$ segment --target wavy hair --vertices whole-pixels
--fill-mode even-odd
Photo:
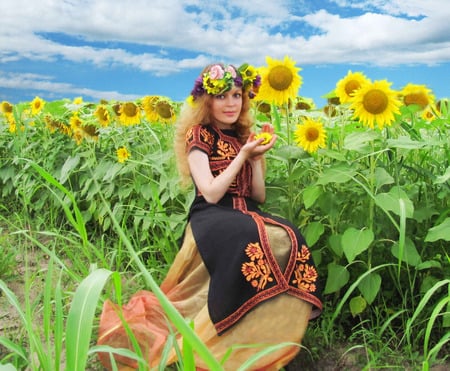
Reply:
[[[213,118],[211,108],[214,96],[208,94],[204,94],[194,100],[193,104],[185,103],[180,112],[176,125],[174,147],[181,184],[185,187],[189,186],[192,182],[188,163],[187,159],[188,153],[186,153],[186,134],[189,129],[196,125],[209,125],[213,122]],[[238,136],[239,141],[244,144],[249,135],[254,122],[254,119],[250,111],[251,103],[247,92],[243,90],[242,99],[242,106],[241,111],[235,126]],[[208,65],[201,73],[207,72],[212,65]]]

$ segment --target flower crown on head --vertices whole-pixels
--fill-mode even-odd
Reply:
[[[205,72],[198,77],[195,81],[194,88],[192,89],[190,99],[194,100],[206,93],[212,95],[218,95],[230,90],[233,86],[240,87],[244,90],[248,90],[249,98],[251,99],[255,97],[261,84],[261,78],[256,69],[252,66],[245,63],[243,64],[237,69],[232,65],[214,64]]]

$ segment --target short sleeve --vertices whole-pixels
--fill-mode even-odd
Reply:
[[[214,136],[207,127],[200,125],[196,125],[188,130],[186,134],[186,153],[189,153],[193,148],[198,149],[204,152],[208,155],[212,154],[212,149],[214,141]]]

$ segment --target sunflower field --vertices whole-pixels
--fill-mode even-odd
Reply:
[[[267,65],[259,69],[263,82],[253,104],[256,129],[266,122],[272,122],[279,140],[266,157],[267,202],[261,208],[289,219],[299,227],[311,249],[322,280],[324,311],[320,317],[310,323],[299,355],[285,370],[348,369],[433,369],[449,367],[450,333],[450,99],[435,96],[427,86],[411,82],[398,91],[391,89],[392,82],[384,80],[373,81],[362,72],[349,72],[338,81],[333,92],[324,92],[328,104],[318,108],[311,99],[297,95],[302,84],[301,70],[292,59],[277,60],[266,57]],[[100,351],[140,358],[138,354],[96,346],[98,315],[105,298],[124,303],[136,291],[145,287],[158,292],[158,285],[164,277],[179,248],[194,190],[180,186],[173,149],[174,127],[183,102],[176,102],[168,97],[149,95],[131,102],[110,101],[86,102],[82,98],[45,101],[38,96],[31,102],[0,104],[0,370],[102,370],[95,354]],[[195,333],[178,313],[169,308],[166,314],[183,336],[185,347],[173,369],[195,370],[192,354],[197,354],[218,371],[222,367],[196,339]],[[142,360],[140,370],[149,369]]]

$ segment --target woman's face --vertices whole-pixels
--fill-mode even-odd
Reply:
[[[242,106],[242,89],[240,88],[234,87],[226,92],[222,94],[216,95],[212,98],[211,109],[212,116],[217,127],[224,129],[228,128],[236,122],[241,112]]]

